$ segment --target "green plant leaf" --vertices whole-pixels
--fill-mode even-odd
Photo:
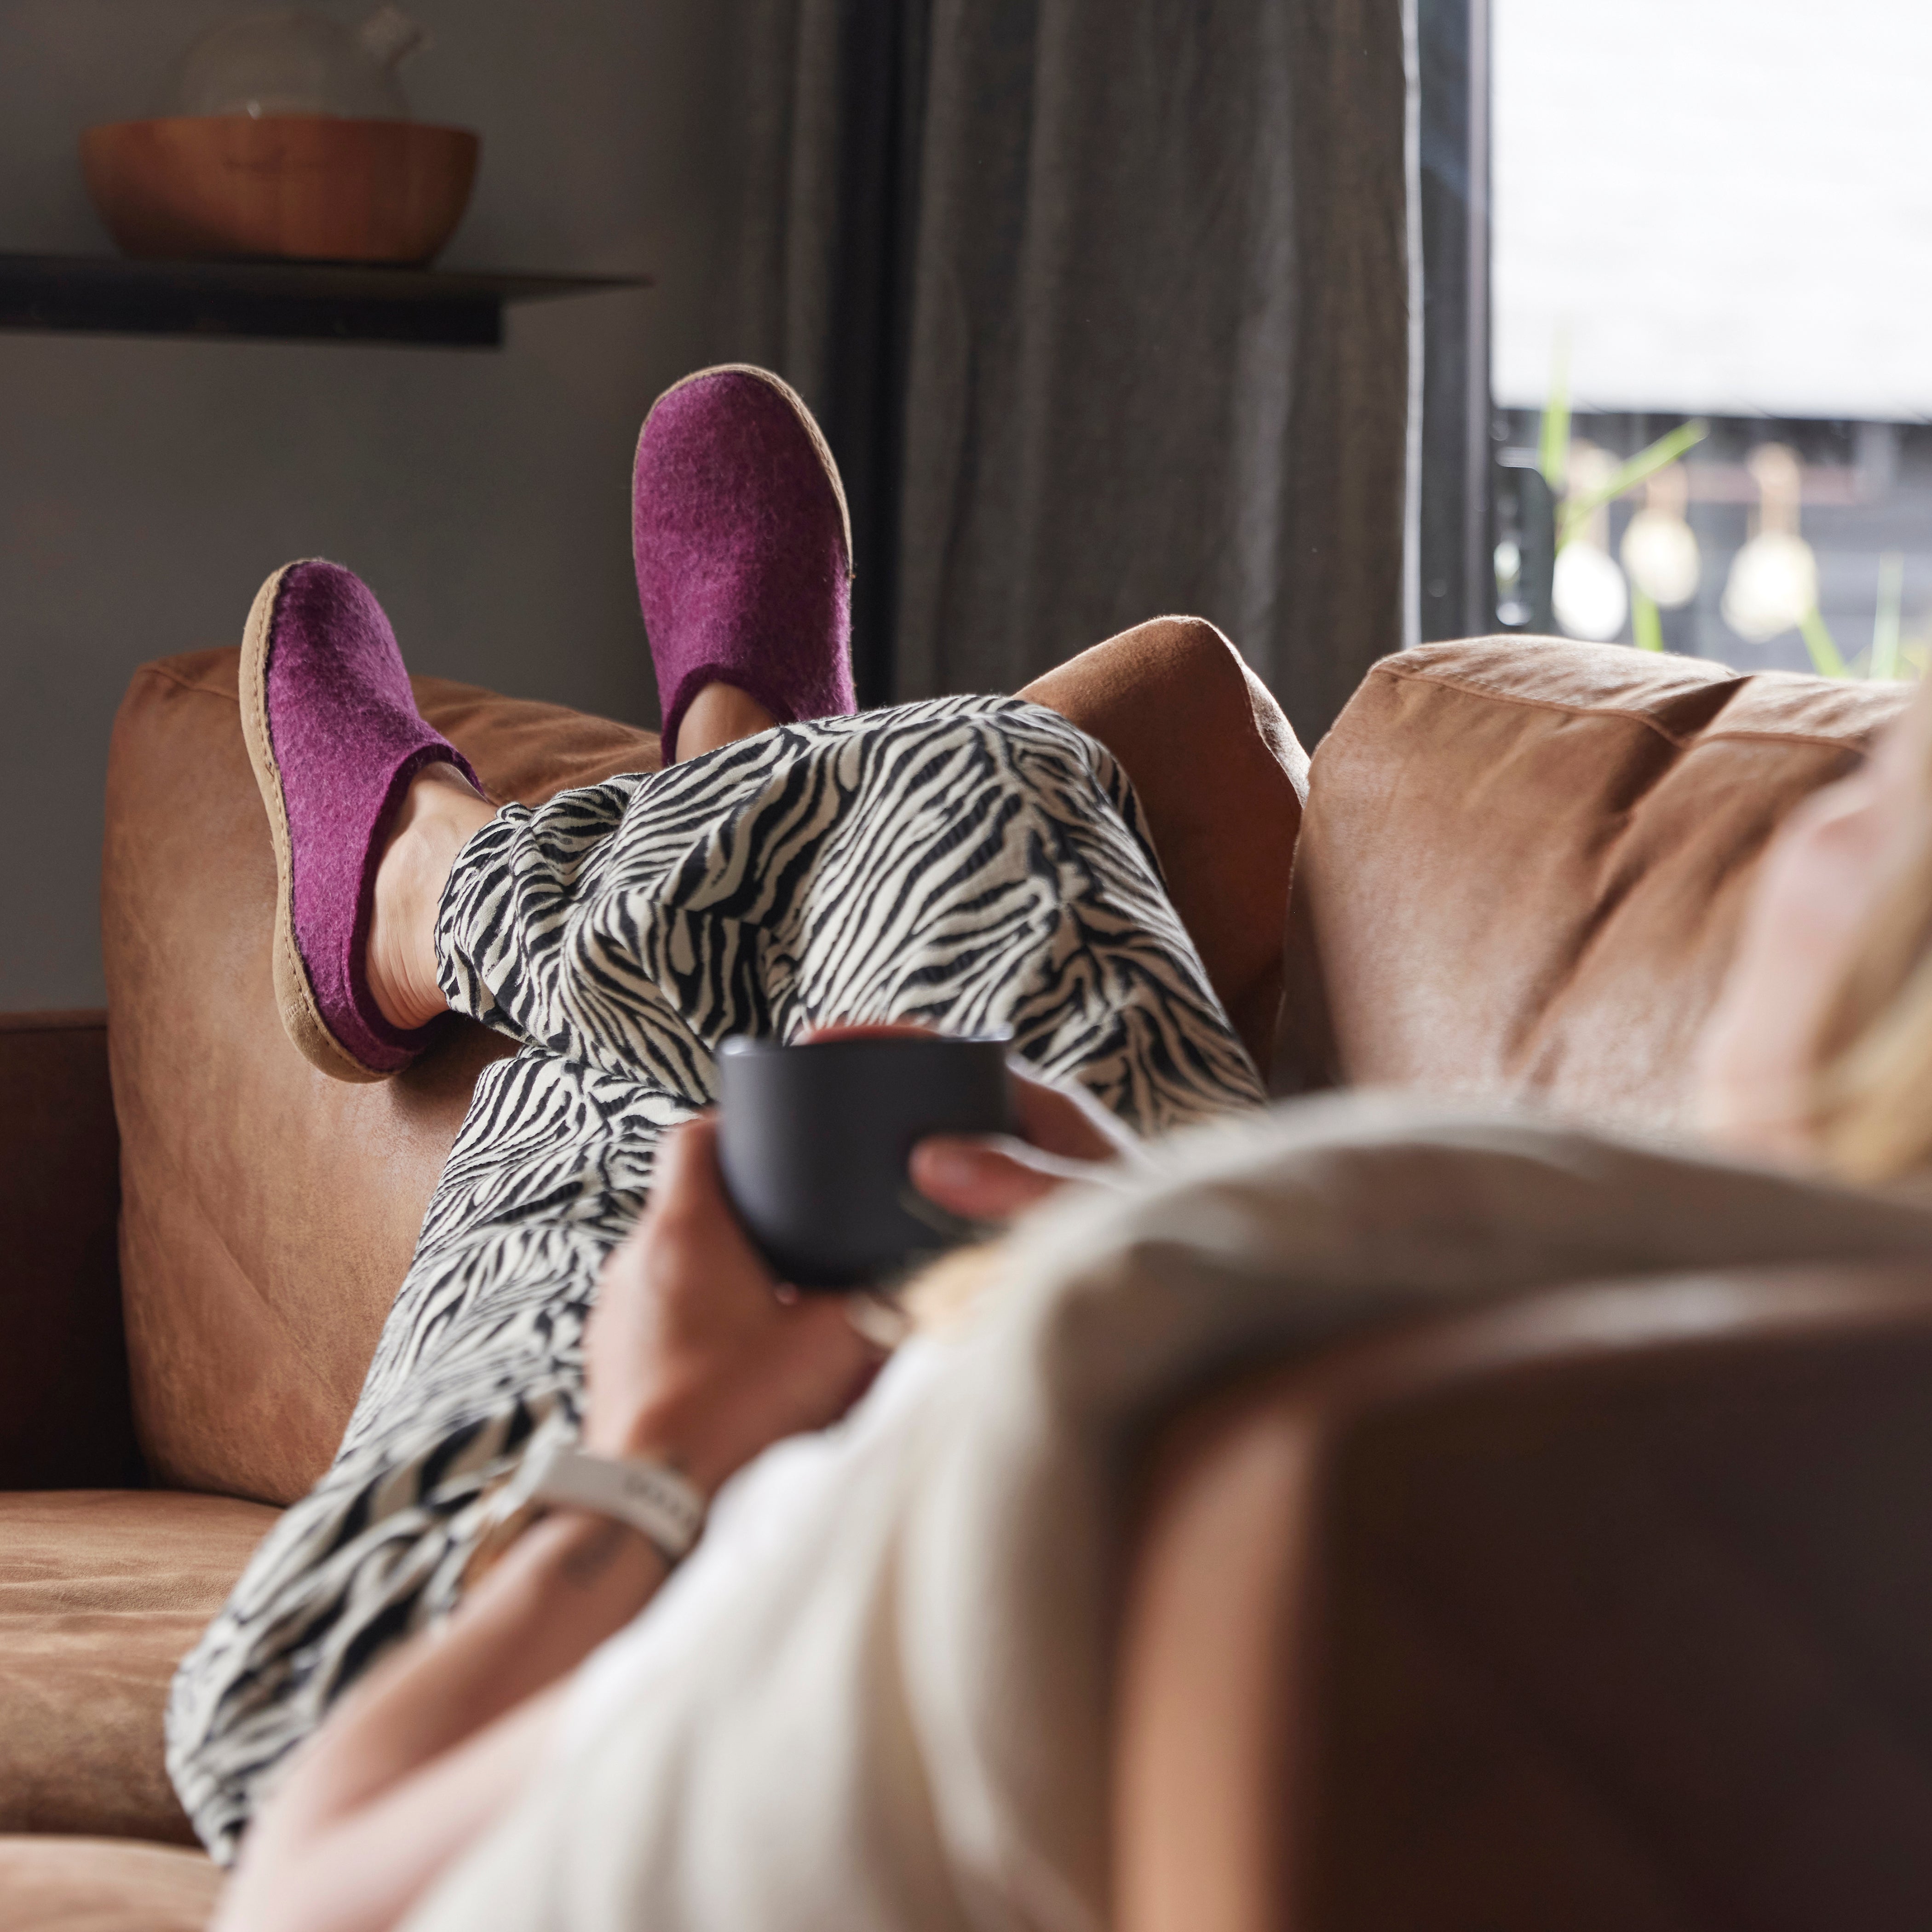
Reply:
[[[1559,326],[1552,339],[1552,361],[1547,401],[1542,415],[1539,437],[1539,469],[1552,494],[1560,500],[1567,489],[1568,455],[1571,421],[1568,371],[1570,351],[1568,326]]]
[[[1584,521],[1598,508],[1628,493],[1674,461],[1710,434],[1708,423],[1690,421],[1667,434],[1626,461],[1600,489],[1565,502],[1560,517],[1557,544],[1558,550],[1575,535]]]
[[[1641,588],[1633,582],[1630,589],[1633,638],[1636,649],[1660,654],[1665,650],[1658,606]]]
[[[1898,678],[1902,614],[1904,559],[1901,553],[1886,553],[1880,558],[1878,592],[1868,676],[1872,680],[1889,680]]]
[[[1833,637],[1815,604],[1800,622],[1799,628],[1817,674],[1829,679],[1842,680],[1849,676],[1847,668]]]

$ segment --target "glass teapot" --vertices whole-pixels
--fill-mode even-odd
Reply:
[[[384,5],[355,28],[320,14],[292,8],[252,14],[218,26],[193,44],[177,70],[167,112],[182,116],[244,116],[256,118],[290,116],[320,116],[382,120],[409,120],[411,110],[395,70],[430,43],[428,33],[393,6]]]

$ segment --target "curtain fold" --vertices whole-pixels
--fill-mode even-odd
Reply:
[[[736,0],[740,216],[724,339],[792,380],[820,414],[854,498],[856,659],[868,700],[1017,686],[1075,650],[1148,615],[1190,610],[1225,628],[1310,738],[1324,728],[1373,659],[1404,644],[1412,263],[1407,192],[1412,68],[1400,0]]]

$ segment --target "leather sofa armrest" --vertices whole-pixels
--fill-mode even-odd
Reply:
[[[1116,1677],[1114,1923],[1119,1932],[1318,1932],[1400,1925],[1418,1932],[1652,1932],[1700,1924],[1922,1924],[1932,1877],[1932,1283],[1922,1273],[1864,1268],[1725,1274],[1574,1289],[1386,1333],[1220,1388],[1174,1418],[1155,1446],[1128,1574]]]
[[[142,1480],[131,1419],[116,1250],[118,1143],[108,1066],[106,1014],[86,1012],[0,1014],[0,1486],[12,1490],[124,1486]]]

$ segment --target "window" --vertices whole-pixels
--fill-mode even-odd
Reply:
[[[1932,646],[1932,173],[1924,157],[1924,102],[1932,97],[1932,8],[1912,0],[1492,0],[1493,516],[1500,622],[1695,654],[1739,664],[1885,676],[1914,675]]]

